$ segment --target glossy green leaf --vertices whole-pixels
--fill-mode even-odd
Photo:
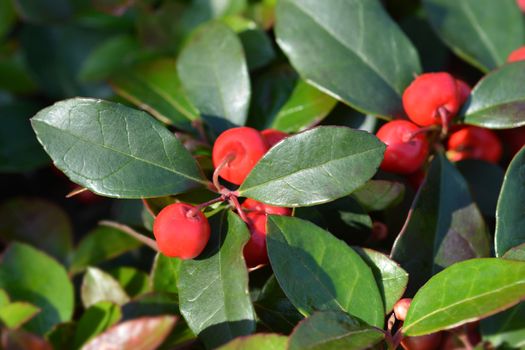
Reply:
[[[352,193],[352,195],[366,211],[381,211],[399,204],[403,199],[405,192],[405,186],[399,182],[383,180],[371,180]]]
[[[272,44],[272,42],[268,34],[259,28],[255,27],[244,30],[239,33],[239,38],[241,41],[246,57],[246,62],[249,69],[252,70],[258,69],[265,66],[275,59],[276,54]]]
[[[289,334],[297,324],[303,317],[297,310],[286,296],[279,285],[275,276],[271,276],[264,285],[260,293],[254,303],[254,307],[260,322],[264,323],[264,326],[272,331],[285,334]]]
[[[150,291],[151,282],[148,275],[144,272],[134,268],[123,266],[125,267],[119,267],[108,271],[110,275],[114,277],[115,279],[129,296],[133,298],[141,294],[144,294]]]
[[[146,317],[124,322],[110,328],[90,341],[81,348],[81,350],[96,350],[112,348],[121,349],[155,350],[159,347],[169,334],[175,325],[177,318],[173,316],[160,316],[156,317]]]
[[[270,149],[252,170],[239,189],[240,195],[252,198],[270,204],[286,207],[308,206],[328,202],[347,195],[362,185],[374,175],[383,157],[385,145],[371,134],[344,127],[333,127],[325,126],[311,129],[302,133],[289,137]]]
[[[121,305],[129,301],[129,297],[117,281],[109,274],[99,269],[92,267],[88,267],[83,279],[81,289],[81,297],[84,307],[87,308],[101,301],[109,301],[119,305]]]
[[[502,256],[505,252],[514,247],[525,243],[525,230],[523,229],[525,224],[525,204],[524,200],[525,196],[525,148],[521,148],[523,149],[514,157],[507,170],[498,202],[496,214],[496,222],[495,245],[496,256]]]
[[[0,207],[0,238],[6,242],[17,241],[27,243],[49,254],[63,262],[66,261],[72,250],[72,226],[69,218],[62,208],[53,203],[43,199],[27,197],[15,197],[3,203]]]
[[[159,253],[156,256],[153,265],[151,273],[152,287],[153,290],[159,292],[168,292],[173,293],[178,295],[177,283],[180,271],[182,260],[178,258],[171,258]]]
[[[523,348],[525,345],[525,301],[512,308],[485,319],[481,320],[480,329],[483,340],[488,341],[495,347],[504,346],[514,348]]]
[[[293,92],[289,99],[276,116],[273,121],[271,127],[280,130],[291,133],[302,131],[324,119],[335,106],[337,102],[337,100],[304,81],[300,80],[295,87]]]
[[[0,89],[16,94],[28,94],[33,93],[37,90],[37,86],[27,67],[27,63],[20,50],[19,49],[12,52],[0,54]]]
[[[415,336],[433,333],[440,330],[448,329],[489,316],[512,306],[525,299],[525,262],[520,262],[494,258],[486,258],[484,259],[472,259],[452,265],[435,276],[420,289],[413,299],[403,326],[404,334],[411,336]]]
[[[0,308],[1,308],[9,304],[10,303],[10,299],[8,294],[7,293],[4,289],[0,289]]]
[[[7,172],[11,173],[31,171],[50,163],[50,160],[38,142],[31,128],[29,118],[42,107],[38,104],[27,101],[23,102],[17,102],[0,106],[0,120],[2,127],[0,130],[0,172]]]
[[[317,310],[334,310],[343,311],[359,318],[373,326],[382,327],[384,320],[384,308],[380,293],[371,270],[355,251],[329,233],[309,222],[297,218],[280,216],[270,216],[267,224],[268,228],[267,243],[269,256],[272,268],[279,283],[286,295],[302,314],[308,315]]]
[[[228,211],[227,222],[223,222],[222,214],[213,217],[211,238],[205,250],[198,259],[182,261],[178,283],[180,307],[183,316],[194,333],[198,334],[207,347],[214,348],[223,344],[238,336],[250,334],[255,330],[255,316],[248,289],[248,273],[243,256],[243,248],[249,237],[248,229],[242,220],[234,212]]]
[[[14,329],[18,328],[24,324],[31,319],[40,312],[39,308],[29,303],[25,302],[15,302],[8,305],[4,306],[0,308],[0,320],[3,325],[10,329]]]
[[[27,245],[13,242],[3,254],[0,270],[0,288],[4,288],[14,301],[24,301],[33,304],[41,309],[40,313],[24,326],[27,330],[39,334],[43,334],[50,330],[56,324],[70,320],[73,314],[74,306],[74,290],[64,267],[45,254]]]
[[[410,275],[408,290],[408,295],[412,295],[434,274],[456,262],[473,258],[490,256],[490,245],[487,227],[478,208],[472,199],[466,182],[456,168],[439,152],[430,166],[426,179],[419,191],[406,222],[394,245],[391,255]]]
[[[498,1],[486,0],[423,0],[423,4],[431,24],[441,38],[457,55],[485,72],[489,71],[503,64],[511,51],[522,45],[525,40],[525,29],[523,20],[520,12],[516,5],[515,0],[502,0]]]
[[[88,234],[79,244],[77,249],[74,254],[70,268],[71,273],[77,273],[83,271],[86,267],[96,265],[107,260],[114,258],[124,253],[137,248],[141,246],[141,243],[127,234],[113,227],[99,226]]]
[[[170,59],[161,59],[143,64],[116,76],[111,79],[111,83],[116,93],[123,97],[134,104],[138,107],[143,109],[165,123],[172,124],[178,128],[187,131],[191,131],[191,121],[199,118],[199,113],[188,99],[177,74],[175,61]]]
[[[242,46],[240,40],[234,32],[224,24],[217,22],[213,22],[198,30],[180,54],[177,64],[177,70],[183,85],[190,99],[201,113],[208,116],[224,118],[237,125],[243,125],[246,120],[250,97],[250,84],[247,66]]]
[[[77,325],[74,337],[74,341],[73,348],[76,349],[80,348],[83,344],[104,331],[119,321],[121,317],[121,311],[119,306],[111,302],[103,301],[93,305],[86,310],[80,318]]]
[[[0,0],[0,40],[2,40],[5,35],[9,32],[16,19],[16,15],[11,0]]]
[[[525,261],[525,243],[524,243],[520,245],[512,248],[507,251],[502,257],[503,258],[513,260]]]
[[[195,161],[177,139],[160,123],[143,112],[115,103],[92,99],[77,98],[59,102],[39,112],[32,120],[32,124],[39,140],[53,160],[56,166],[61,170],[73,181],[100,195],[122,198],[136,198],[174,194],[186,191],[204,183]]]
[[[216,350],[257,350],[261,349],[270,350],[286,350],[287,348],[288,337],[282,335],[276,334],[257,334],[249,336],[241,337],[236,338],[225,345]]]
[[[169,293],[152,292],[147,294],[142,295],[126,304],[122,306],[123,320],[128,320],[148,316],[175,315],[181,315],[178,306],[178,299],[176,295]]]
[[[372,270],[384,302],[386,314],[390,313],[394,305],[403,295],[408,284],[409,276],[407,272],[400,267],[397,263],[390,259],[386,255],[371,249],[354,247],[354,249],[368,265]]]
[[[334,109],[325,120],[323,120],[322,124],[327,125],[333,125],[346,126],[354,129],[366,131],[370,133],[374,133],[378,128],[379,124],[379,120],[378,116],[372,115],[366,115],[359,112],[344,104],[340,103]],[[388,118],[380,117],[383,119],[390,119]]]
[[[313,0],[284,0],[278,2],[276,29],[278,43],[303,78],[335,97],[349,104],[359,110],[374,114],[393,116],[403,113],[401,98],[403,91],[421,69],[415,48],[383,9],[380,1],[353,1],[339,0],[326,3]]]
[[[473,89],[470,99],[465,105],[460,113],[465,123],[493,129],[498,129],[513,128],[525,125],[525,118],[524,114],[525,106],[525,93],[520,83],[525,77],[525,62],[515,62],[517,63],[508,64],[486,75]]]
[[[35,23],[46,23],[59,21],[67,19],[68,17],[72,15],[73,11],[72,3],[67,0],[14,0],[15,8],[24,21]]]
[[[315,350],[358,350],[370,348],[381,341],[385,336],[379,329],[374,328],[347,314],[339,311],[326,311],[315,313],[310,317],[301,322],[290,336],[288,350],[304,350],[308,349]]]
[[[46,334],[46,338],[49,342],[52,345],[53,349],[64,349],[70,347],[73,343],[76,327],[76,323],[72,321],[68,321],[70,322],[61,323],[52,328],[53,329]]]

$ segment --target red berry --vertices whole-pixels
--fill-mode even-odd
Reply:
[[[157,242],[159,250],[165,255],[171,257],[177,257],[183,259],[191,259],[197,257],[204,249],[209,240],[210,234],[210,227],[207,219],[201,211],[195,209],[195,207],[184,203],[174,203],[163,208],[159,213],[155,219],[153,227],[153,232]]]
[[[434,333],[422,336],[412,337],[405,337],[401,342],[403,349],[408,350],[434,350],[439,349],[442,337],[442,332],[437,332],[439,333]]]
[[[508,57],[507,60],[507,62],[514,62],[518,61],[525,60],[525,46],[522,47],[517,49],[512,52],[511,53]]]
[[[268,259],[266,243],[266,234],[267,230],[266,226],[267,222],[267,215],[257,212],[250,212],[246,214],[249,221],[248,225],[249,225],[251,235],[249,240],[245,246],[243,252],[246,263],[249,268],[252,268],[261,265],[268,264],[269,260]]]
[[[291,215],[292,210],[289,208],[273,206],[268,205],[249,198],[243,202],[242,207],[250,211],[273,215],[280,215],[287,216]]]
[[[471,90],[470,86],[465,82],[463,80],[457,79],[456,80],[456,86],[457,84],[459,102],[460,106],[464,104],[470,96]]]
[[[450,74],[442,72],[443,73],[429,73],[418,76],[403,93],[403,105],[406,112],[410,119],[415,123],[421,126],[440,125],[442,121],[438,110],[442,108],[447,112],[449,119],[455,116],[460,106],[460,103],[455,79]]]
[[[517,0],[517,4],[518,6],[521,10],[521,11],[525,13],[525,0]]]
[[[489,129],[473,126],[465,126],[451,134],[447,146],[447,155],[450,160],[455,161],[459,161],[465,159],[479,159],[494,163],[498,163],[502,154],[502,146],[496,134]]]
[[[387,145],[383,161],[381,164],[381,169],[391,172],[404,174],[408,174],[413,172],[420,168],[427,158],[428,152],[428,142],[424,134],[412,135],[421,128],[410,122],[402,120],[395,120],[387,123],[380,128],[377,133],[377,137]]]
[[[273,147],[276,144],[283,139],[289,136],[287,133],[274,129],[266,129],[262,131],[261,130],[261,135],[265,140],[269,148]]]
[[[412,299],[410,298],[405,298],[401,299],[395,304],[393,309],[395,316],[397,320],[404,321],[408,312]]]
[[[229,155],[235,157],[221,170],[219,175],[226,180],[237,185],[241,184],[257,162],[266,152],[268,148],[263,138],[257,130],[247,127],[238,127],[227,130],[220,135],[215,142],[212,153],[212,158],[214,167],[218,167]]]

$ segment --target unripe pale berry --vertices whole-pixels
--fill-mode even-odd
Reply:
[[[266,214],[275,215],[280,215],[287,216],[291,215],[292,210],[289,208],[273,206],[268,205],[253,199],[247,198],[241,206],[248,211],[252,211]]]
[[[512,63],[510,62],[515,62],[523,60],[525,60],[525,46],[522,47],[517,49],[512,52],[511,53],[508,57],[507,60],[507,62]]]
[[[406,316],[410,307],[412,300],[411,298],[403,298],[396,302],[393,309],[395,316],[397,320],[404,321],[406,318]]]
[[[471,93],[471,89],[469,85],[464,81],[459,79],[456,79],[456,86],[457,84],[459,102],[460,106],[464,104],[468,99]]]
[[[442,72],[440,73],[429,73],[418,76],[403,93],[403,106],[409,118],[415,123],[421,126],[439,125],[443,123],[439,112],[441,108],[446,112],[448,121],[455,116],[460,106],[457,86],[454,77],[447,73]]]
[[[157,242],[159,250],[165,255],[169,257],[177,257],[183,259],[191,259],[197,257],[204,249],[209,240],[210,234],[210,227],[207,219],[202,212],[198,210],[193,206],[183,203],[174,203],[163,208],[159,213],[155,219],[153,227],[153,232]]]
[[[268,148],[266,143],[258,131],[252,128],[246,127],[238,127],[227,130],[220,135],[215,142],[212,153],[213,166],[217,167],[226,159],[231,156],[232,158],[220,172],[219,175],[226,180],[234,184],[240,185],[257,162],[266,152]]]
[[[273,147],[276,144],[283,139],[289,136],[287,133],[274,129],[266,129],[262,131],[261,130],[261,135],[267,143],[268,147],[269,148]]]
[[[266,243],[267,223],[267,215],[257,212],[250,212],[246,214],[249,221],[248,225],[249,227],[251,236],[244,248],[243,254],[248,267],[251,268],[261,265],[268,264],[269,260],[268,259]]]
[[[421,129],[418,126],[410,122],[402,120],[397,120],[386,123],[379,129],[376,136],[387,145],[383,161],[380,167],[385,171],[403,174],[408,174],[413,172],[420,168],[427,158],[428,152],[428,142],[425,135],[420,133],[414,136],[414,133]]]
[[[466,159],[479,159],[494,163],[498,163],[502,154],[502,145],[496,134],[492,130],[474,126],[465,126],[450,135],[447,145],[447,155],[450,160],[454,161],[458,161]]]

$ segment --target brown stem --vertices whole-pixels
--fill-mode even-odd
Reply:
[[[228,165],[228,163],[234,159],[235,158],[235,154],[230,152],[216,168],[214,171],[213,176],[213,183],[219,193],[221,192],[221,186],[219,182],[219,175],[223,168]]]
[[[156,218],[156,215],[151,207],[149,203],[146,199],[142,199],[142,201],[146,210],[147,210],[150,215],[154,218]]]
[[[451,115],[449,111],[444,107],[439,107],[437,111],[441,121],[442,129],[442,135],[443,137],[447,135],[448,135],[449,129],[450,119]]]
[[[99,224],[105,226],[115,228],[133,237],[142,243],[148,246],[154,250],[158,252],[159,250],[156,241],[146,236],[139,233],[130,227],[113,221],[104,220],[99,222]]]
[[[72,197],[77,195],[86,191],[89,189],[82,187],[75,189],[67,194],[65,197],[68,198],[72,198]]]
[[[239,215],[243,221],[249,225],[250,225],[250,223],[238,201],[237,196],[233,195],[229,198],[230,200],[230,201],[236,209]]]
[[[423,127],[407,135],[408,137],[403,141],[406,142],[410,141],[413,139],[418,135],[436,131],[438,130],[438,127],[434,126],[426,126],[428,127]]]
[[[221,196],[211,200],[204,203],[202,203],[188,211],[186,215],[189,217],[195,216],[198,212],[207,207],[218,202],[224,201],[226,200],[226,196],[225,195],[221,195]]]
[[[192,124],[198,132],[201,139],[206,145],[210,145],[210,143],[205,132],[203,124],[201,120],[194,120],[192,123]]]

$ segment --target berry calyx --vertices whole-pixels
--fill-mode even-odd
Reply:
[[[183,259],[192,259],[198,256],[204,249],[209,240],[210,234],[210,228],[208,220],[201,211],[197,210],[194,206],[184,203],[174,203],[163,208],[156,217],[153,226],[153,232],[159,248],[160,252],[169,257],[177,257]]]
[[[222,166],[219,175],[226,180],[234,184],[240,185],[257,162],[266,152],[268,148],[266,142],[257,130],[247,127],[238,127],[224,131],[217,139],[213,147],[212,156],[214,167]]]
[[[428,73],[418,76],[408,87],[403,94],[403,106],[409,118],[415,123],[420,126],[441,125],[444,127],[449,124],[451,120],[456,114],[460,106],[459,96],[456,81],[450,74],[443,72],[439,73]]]
[[[266,129],[262,131],[261,130],[261,135],[266,142],[268,146],[268,149],[272,147],[283,139],[289,136],[287,133],[274,129]]]
[[[525,46],[522,47],[517,49],[512,52],[511,53],[508,57],[507,60],[507,62],[512,63],[510,62],[515,62],[523,60],[525,60]]]
[[[291,215],[292,211],[290,208],[271,206],[255,200],[248,198],[242,203],[241,207],[245,209],[249,212],[255,212],[273,215],[280,215],[287,216]]]
[[[496,134],[492,130],[474,126],[465,126],[450,135],[447,145],[447,157],[452,161],[458,161],[466,159],[478,159],[487,161],[493,163],[498,163],[501,158],[502,152],[502,145]]]
[[[410,298],[403,298],[396,302],[393,309],[396,319],[400,321],[404,321],[408,312],[412,299]]]
[[[259,212],[250,212],[246,214],[248,221],[248,225],[251,235],[249,240],[245,246],[243,253],[247,266],[251,268],[261,265],[268,264],[269,261],[267,253],[266,240],[267,226],[266,228],[267,220],[267,215]]]
[[[403,174],[408,174],[413,172],[420,168],[427,158],[428,152],[428,142],[424,133],[417,133],[420,129],[418,126],[410,122],[402,120],[397,120],[386,123],[378,131],[376,136],[387,145],[383,161],[379,167],[385,171]]]
[[[458,79],[456,79],[456,83],[458,92],[459,103],[461,107],[468,99],[471,93],[471,88],[465,81]]]

